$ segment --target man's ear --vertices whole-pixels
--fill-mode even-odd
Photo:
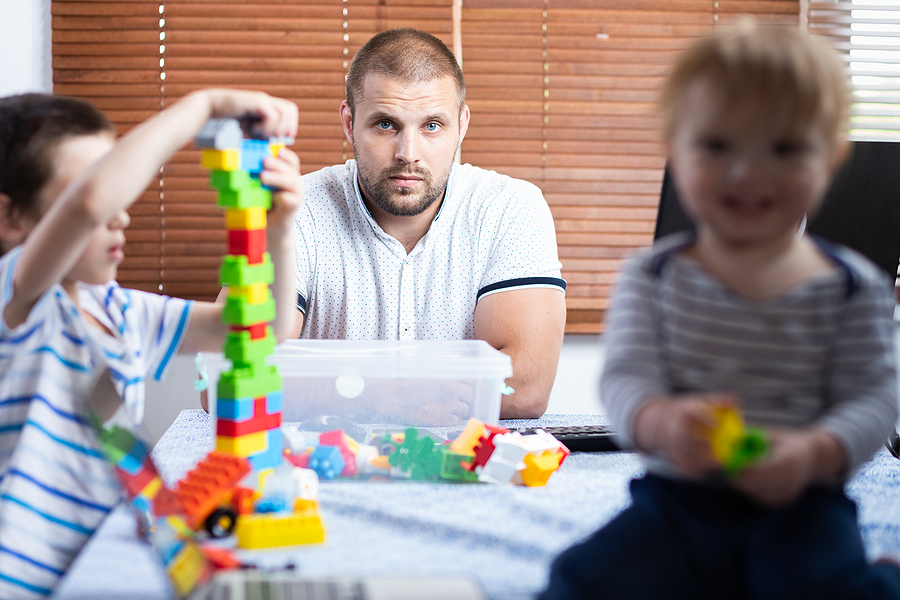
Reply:
[[[460,111],[459,128],[460,133],[459,138],[459,145],[461,145],[467,132],[468,127],[470,119],[470,110],[468,105],[464,104],[462,110]]]
[[[352,114],[349,106],[346,100],[341,102],[340,109],[340,116],[343,130],[346,138],[351,144],[353,143],[352,124]]]

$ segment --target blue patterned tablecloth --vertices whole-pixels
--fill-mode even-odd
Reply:
[[[312,575],[408,574],[412,575],[463,573],[477,577],[492,600],[531,598],[545,585],[550,563],[557,554],[608,521],[629,503],[628,481],[643,470],[634,453],[574,453],[552,477],[546,487],[535,488],[473,484],[398,482],[333,481],[320,484],[319,502],[327,533],[324,545],[254,552],[253,557],[263,565],[274,566],[292,562],[300,572]],[[55,597],[67,600],[115,598],[167,599],[171,597],[165,574],[150,549],[138,541],[131,516],[120,508],[109,518],[70,571]],[[863,467],[847,489],[859,503],[861,527],[871,557],[890,553],[900,559],[900,462],[883,451]],[[209,416],[198,410],[183,411],[156,446],[153,455],[168,484],[174,484],[210,449]],[[506,427],[544,426],[605,423],[604,417],[581,415],[547,415],[535,421],[504,421]]]

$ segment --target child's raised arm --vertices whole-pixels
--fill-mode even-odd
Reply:
[[[271,97],[261,92],[208,89],[189,94],[164,111],[136,127],[121,139],[108,154],[69,184],[48,209],[26,239],[15,271],[13,295],[4,312],[8,326],[14,327],[24,321],[33,305],[50,286],[66,279],[87,247],[93,233],[99,227],[105,227],[135,201],[169,157],[191,140],[208,119],[220,117],[256,117],[259,133],[269,136],[295,136],[298,122],[298,109],[292,102]]]

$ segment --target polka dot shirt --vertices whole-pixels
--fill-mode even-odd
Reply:
[[[409,340],[418,339],[474,339],[474,313],[477,302],[488,294],[520,288],[547,287],[563,290],[552,215],[539,189],[530,183],[468,165],[452,166],[445,199],[428,232],[408,255],[403,244],[383,231],[368,211],[358,190],[355,160],[304,176],[305,204],[298,210],[294,230],[298,270],[298,307],[306,316],[301,339]]]

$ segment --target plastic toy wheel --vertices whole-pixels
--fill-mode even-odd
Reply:
[[[237,513],[234,509],[226,507],[220,507],[211,513],[204,522],[204,529],[214,538],[221,538],[230,535],[234,529],[236,524]]]

